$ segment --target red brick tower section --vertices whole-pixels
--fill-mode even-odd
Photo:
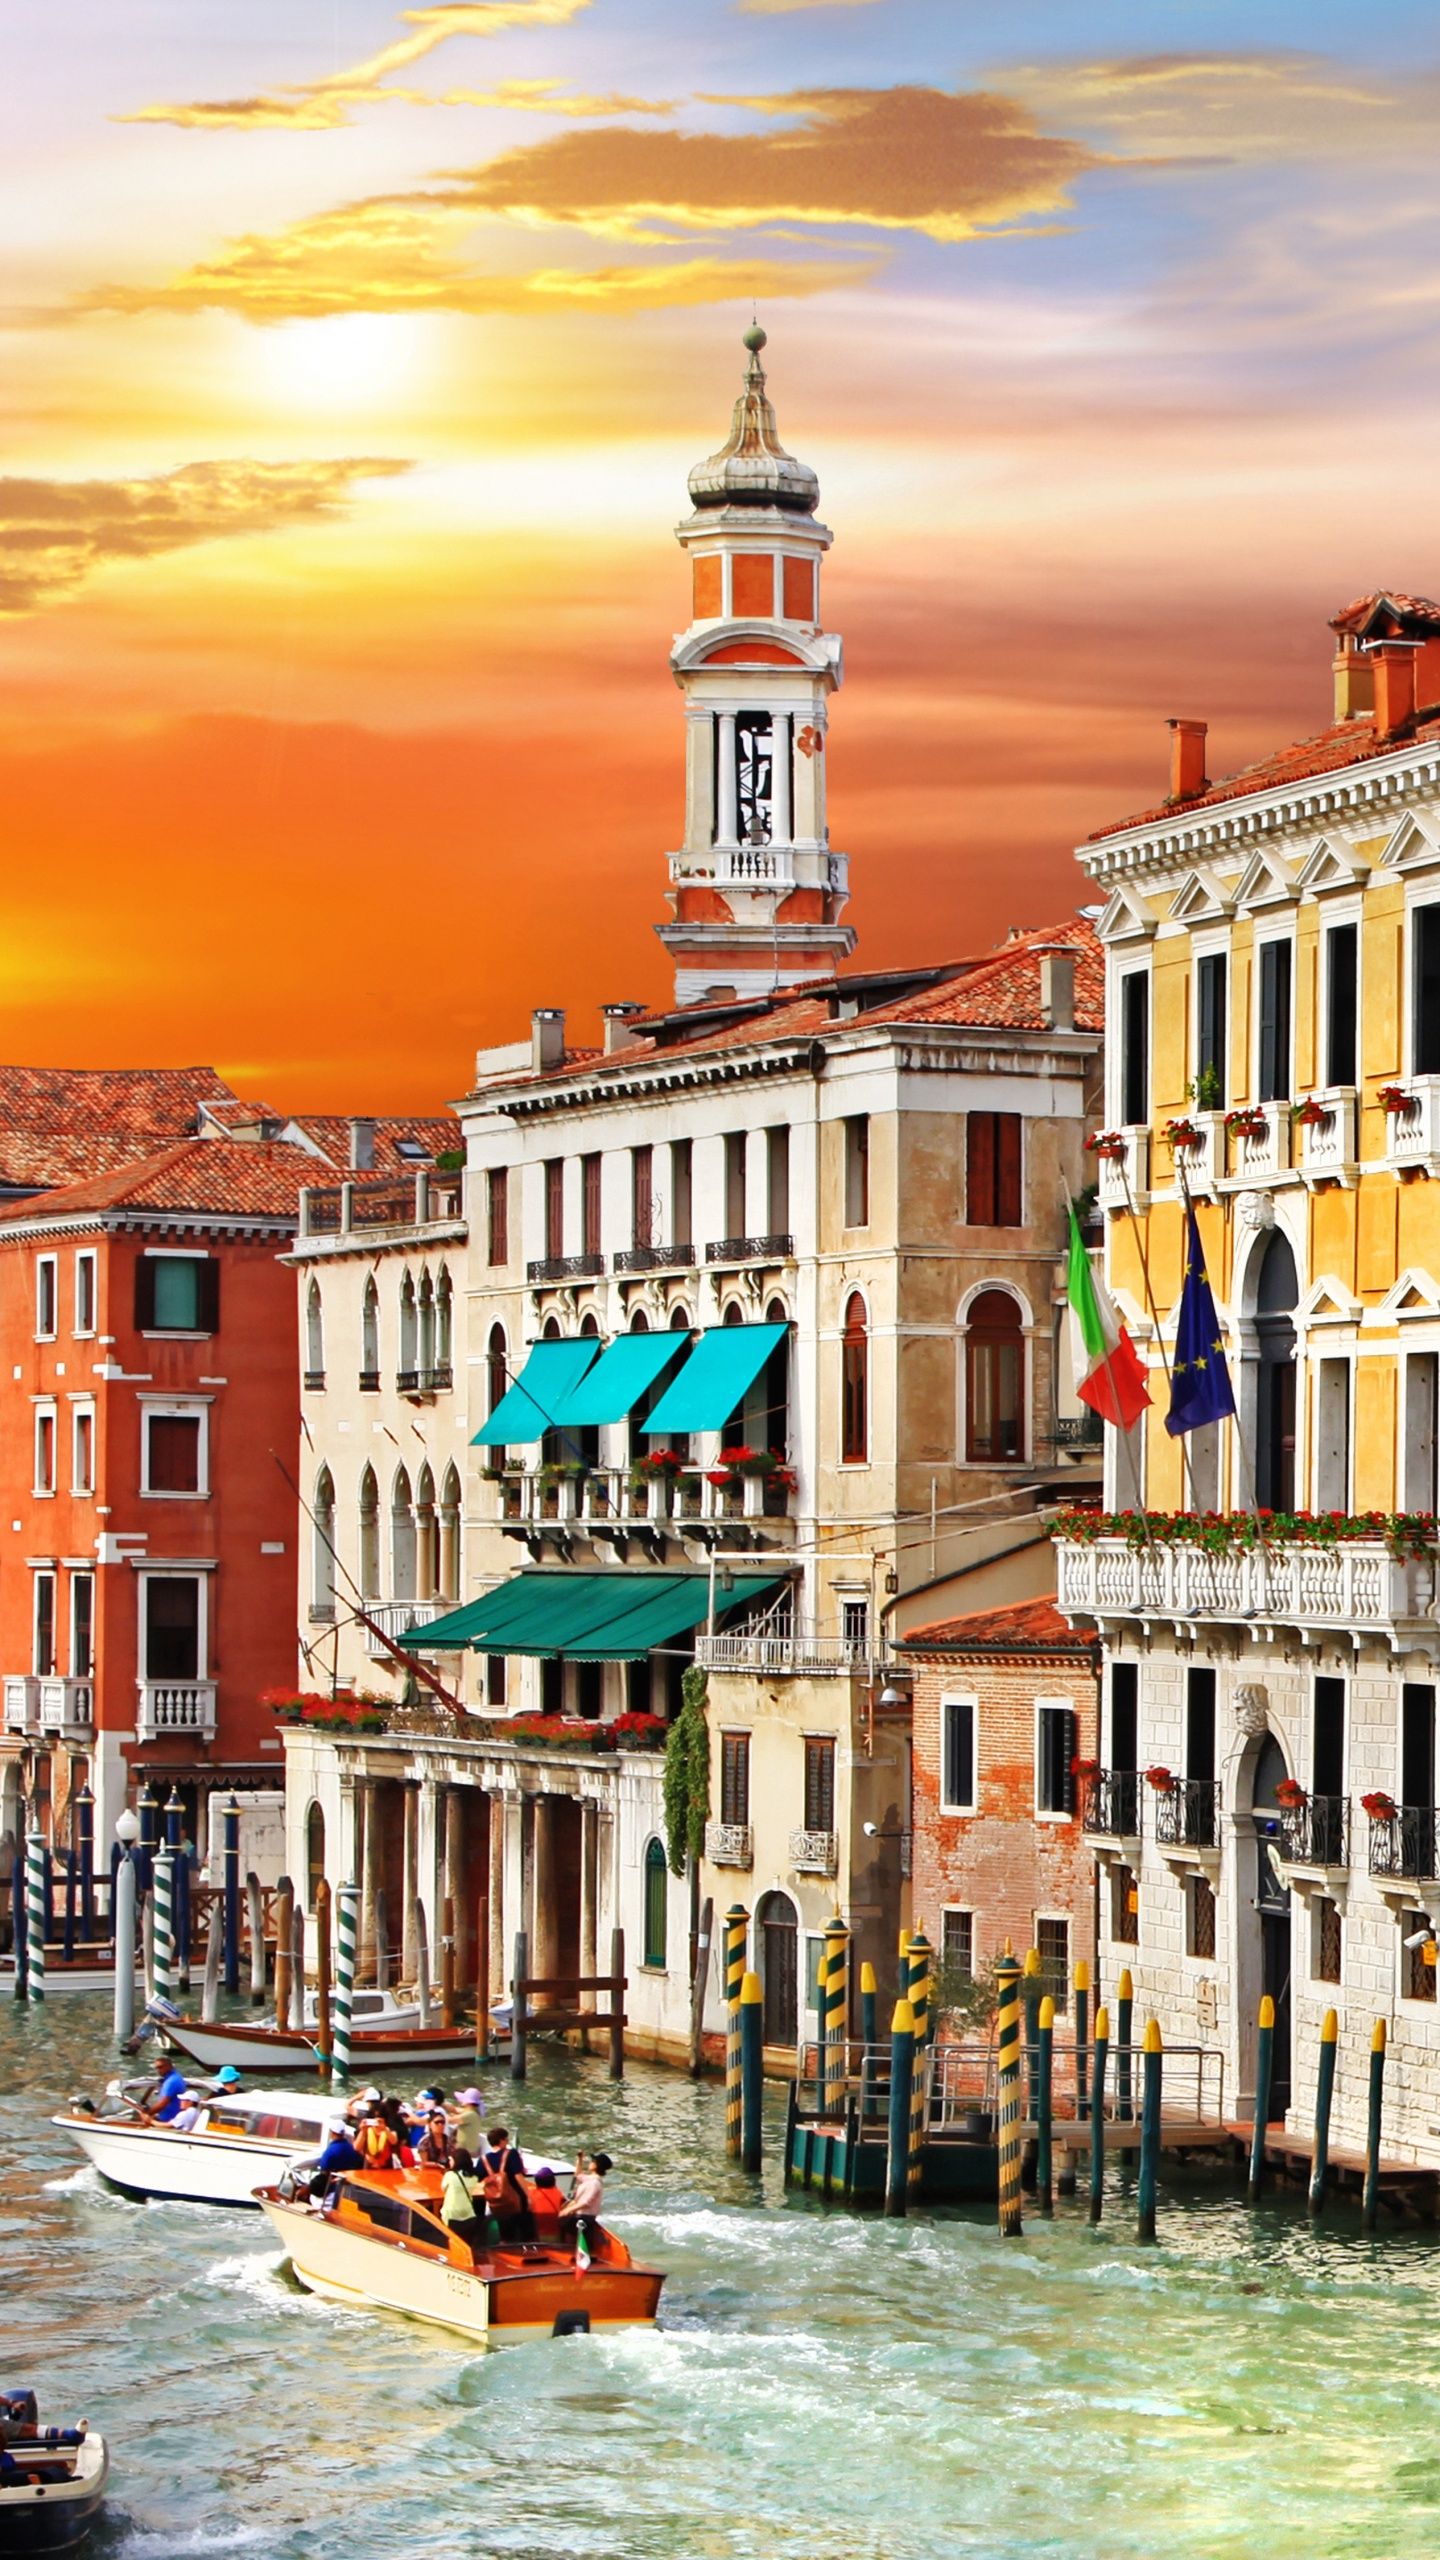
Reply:
[[[839,921],[848,898],[847,857],[830,849],[826,816],[826,723],[829,698],[842,680],[841,643],[820,625],[820,566],[833,536],[815,517],[820,491],[815,473],[782,448],[760,358],[766,334],[756,327],[744,335],[749,361],[727,442],[688,477],[695,512],[676,531],[692,569],[692,622],[673,647],[670,664],[687,704],[687,787],[685,845],[668,856],[674,922],[656,928],[675,962],[677,1004],[768,994],[778,987],[830,977],[854,946],[854,931]]]

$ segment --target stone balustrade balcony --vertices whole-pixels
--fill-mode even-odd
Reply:
[[[1379,1536],[1338,1540],[1334,1545],[1282,1540],[1215,1552],[1162,1536],[1147,1544],[1131,1545],[1124,1537],[1057,1541],[1058,1604],[1068,1615],[1111,1626],[1127,1621],[1184,1627],[1226,1622],[1262,1635],[1274,1629],[1295,1630],[1312,1639],[1319,1632],[1381,1635],[1398,1648],[1403,1644],[1440,1655],[1435,1555],[1396,1559]]]

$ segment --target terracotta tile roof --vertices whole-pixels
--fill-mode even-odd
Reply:
[[[1392,621],[1409,636],[1424,631],[1440,633],[1440,606],[1430,599],[1412,596],[1397,590],[1379,590],[1361,597],[1332,617],[1330,627],[1339,633],[1367,633],[1377,621]]]
[[[902,1650],[991,1653],[1016,1651],[1091,1655],[1091,1639],[1076,1632],[1051,1599],[1041,1598],[992,1609],[969,1613],[908,1631],[894,1640]]]
[[[401,1153],[398,1142],[406,1138],[423,1147],[429,1157],[463,1148],[463,1134],[454,1115],[448,1114],[429,1116],[374,1116],[374,1159],[361,1178],[412,1172],[423,1168],[423,1159]],[[317,1148],[335,1173],[350,1171],[351,1117],[301,1112],[280,1116],[283,1125],[295,1126]],[[322,1169],[316,1165],[311,1179],[323,1179]]]
[[[1131,829],[1183,818],[1212,805],[1273,788],[1279,788],[1368,761],[1377,761],[1424,746],[1440,745],[1440,719],[1427,717],[1406,734],[1377,744],[1371,719],[1361,716],[1333,725],[1312,737],[1279,749],[1185,802],[1167,802],[1094,832],[1086,841],[1095,843]]]
[[[315,1180],[316,1160],[309,1150],[292,1145],[216,1139],[190,1139],[100,1175],[53,1189],[40,1198],[8,1203],[0,1211],[0,1226],[106,1211],[233,1216],[296,1221],[300,1190]]]
[[[227,1105],[235,1101],[232,1089],[211,1066],[180,1068],[62,1069],[0,1064],[0,1186],[45,1187],[136,1160],[164,1142],[189,1136],[195,1129],[199,1104]]]

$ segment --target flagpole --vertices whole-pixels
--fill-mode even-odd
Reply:
[[[1238,1405],[1234,1405],[1231,1416],[1235,1432],[1235,1446],[1239,1471],[1247,1497],[1247,1507],[1255,1523],[1261,1545],[1265,1543],[1254,1480],[1244,1443]],[[1192,1205],[1182,1166],[1177,1156],[1176,1171],[1187,1219],[1191,1213]]]
[[[1115,1428],[1126,1457],[1131,1477],[1136,1512],[1141,1521],[1144,1544],[1153,1543],[1149,1527],[1144,1495],[1140,1484],[1139,1469],[1131,1437],[1117,1421],[1108,1426]],[[1078,1221],[1075,1201],[1062,1178],[1059,1185],[1073,1230],[1078,1232]]]
[[[1173,1397],[1173,1373],[1153,1292],[1146,1246],[1132,1195],[1127,1152],[1121,1163],[1126,1205],[1134,1232],[1144,1285],[1146,1303],[1154,1328],[1167,1381],[1167,1387]],[[1196,1508],[1193,1470],[1187,1436],[1182,1441],[1182,1484],[1188,1493],[1188,1506],[1193,1512]],[[1189,1200],[1185,1187],[1183,1168],[1178,1154],[1172,1150],[1177,1180],[1188,1212]]]

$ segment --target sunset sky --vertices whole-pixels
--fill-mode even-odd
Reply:
[[[831,733],[831,838],[851,853],[860,964],[946,956],[1066,914],[1085,898],[1074,842],[1164,793],[1169,715],[1209,718],[1212,776],[1329,717],[1330,612],[1374,585],[1440,593],[1440,21],[1408,0],[1378,12],[1213,0],[625,0],[72,0],[11,13],[0,118],[6,271],[0,380],[0,804],[5,1058],[55,1064],[210,1062],[275,1105],[430,1109],[465,1089],[476,1043],[519,1037],[535,1004],[564,1004],[583,1043],[606,1000],[667,998],[662,859],[681,829],[683,724],[666,652],[689,613],[675,528],[690,465],[723,441],[755,308],[784,442],[818,470],[832,551],[823,608],[847,655]]]

